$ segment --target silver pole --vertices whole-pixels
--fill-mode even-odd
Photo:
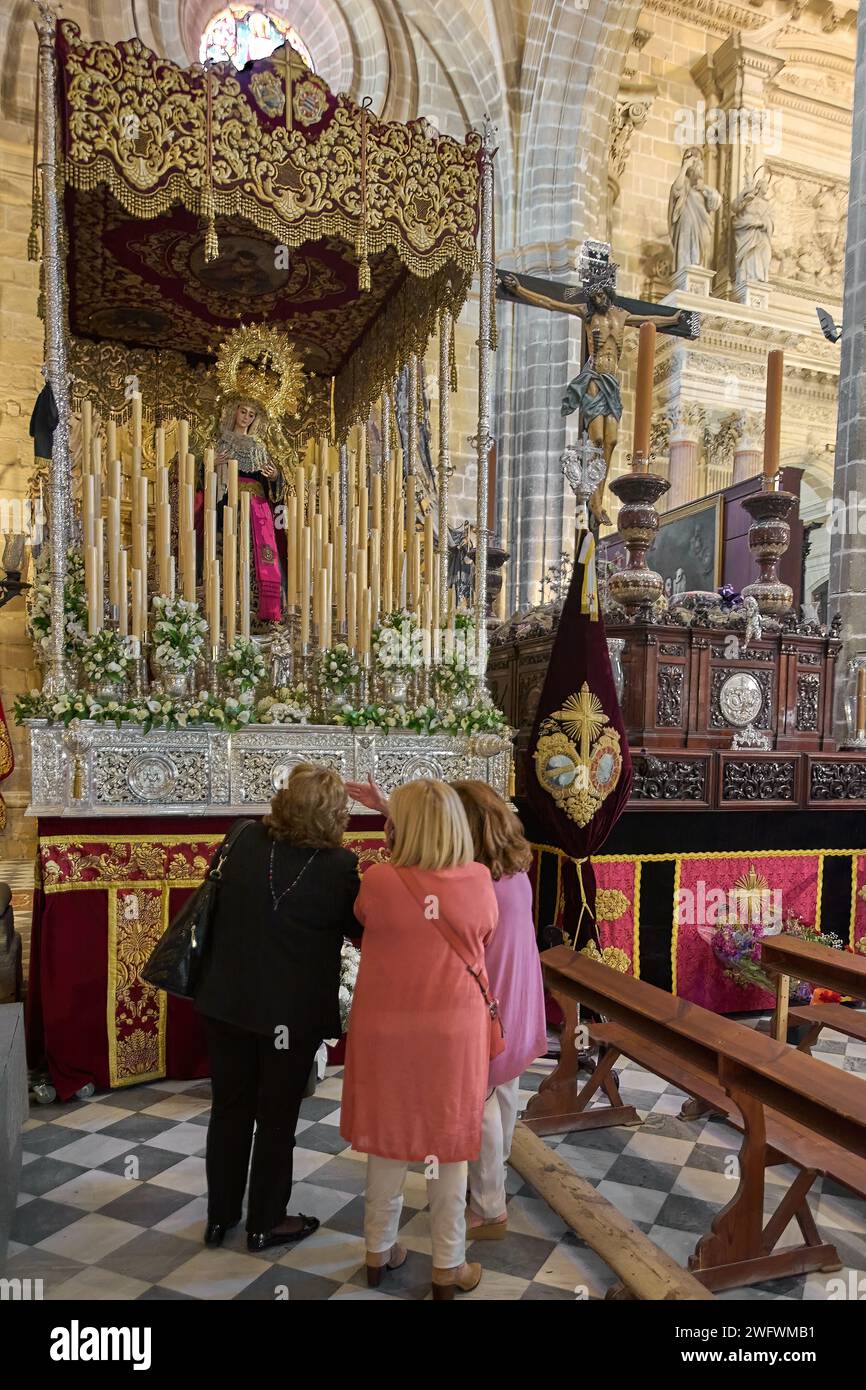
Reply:
[[[381,460],[383,509],[387,509],[388,485],[392,470],[395,466],[391,450],[392,408],[391,396],[387,390],[383,390],[381,397]],[[393,542],[391,546],[391,556],[386,558],[384,515],[383,510],[383,525],[380,540],[382,551],[382,557],[380,563],[380,581],[383,586],[385,571],[390,561],[393,586]],[[392,608],[400,605],[392,603]],[[391,596],[393,600],[393,587]],[[383,615],[385,610],[383,605]]]
[[[480,244],[478,404],[478,427],[475,440],[477,453],[477,486],[475,596],[475,610],[478,676],[483,680],[486,672],[487,654],[486,594],[487,584],[487,550],[489,535],[487,523],[489,482],[488,459],[491,442],[491,348],[494,281],[493,238],[494,186],[493,160],[495,155],[494,129],[490,121],[485,121],[481,154],[480,219]]]
[[[439,604],[440,622],[444,622],[447,614],[448,564],[448,533],[449,491],[451,470],[450,453],[450,370],[449,349],[452,327],[452,316],[449,310],[443,310],[440,317],[439,362],[439,435],[438,466],[438,522],[439,544]]]
[[[414,352],[409,359],[407,403],[408,461],[408,474],[414,478],[416,490],[418,486],[418,416],[419,382],[418,359]],[[415,605],[420,612],[420,595],[409,591],[408,580],[411,573],[410,560],[416,526],[416,514],[409,515],[407,501],[406,531],[407,605]],[[416,508],[418,499],[416,491]]]
[[[43,0],[36,0],[41,123],[43,194],[43,269],[45,363],[43,373],[55,396],[58,421],[53,438],[52,460],[49,467],[51,636],[44,687],[50,694],[62,693],[69,687],[65,659],[65,624],[64,595],[70,528],[73,514],[71,480],[69,379],[65,331],[62,248],[62,220],[58,150],[56,35],[56,12]]]

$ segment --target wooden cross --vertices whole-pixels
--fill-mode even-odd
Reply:
[[[292,85],[295,77],[308,72],[307,66],[287,41],[271,55],[271,62],[279,68],[284,77],[285,87],[285,112],[286,130],[291,132],[293,128]]]

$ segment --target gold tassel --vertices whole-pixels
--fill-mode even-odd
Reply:
[[[205,73],[206,87],[206,185],[202,198],[202,214],[206,221],[204,252],[205,263],[219,258],[219,246],[215,221],[215,203],[213,179],[213,97],[210,70],[206,69]]]
[[[369,292],[371,288],[371,269],[369,260],[367,194],[368,108],[371,104],[371,98],[365,98],[360,111],[360,217],[358,235],[356,241],[356,254],[358,258],[358,287],[361,292]]]
[[[458,389],[458,378],[456,352],[455,320],[452,314],[451,321],[448,350],[449,358],[449,383],[451,394],[456,393]]]
[[[204,258],[207,263],[219,258],[219,246],[215,223],[215,209],[212,189],[208,188],[204,193],[202,199],[202,213],[206,222],[204,248]]]
[[[425,415],[424,394],[421,379],[421,374],[420,365],[416,365],[416,378],[417,382],[416,405],[416,419],[419,426],[423,426]]]
[[[337,442],[336,425],[335,400],[335,386],[336,378],[332,375],[330,390],[330,441],[332,445],[336,446]]]
[[[35,105],[32,180],[32,197],[31,224],[27,246],[28,260],[35,261],[39,259],[39,231],[43,215],[40,181],[39,160],[40,108],[40,83],[37,76]]]

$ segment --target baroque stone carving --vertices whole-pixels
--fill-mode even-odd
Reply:
[[[819,286],[824,294],[841,293],[844,261],[848,194],[845,185],[783,168],[773,170],[778,231],[774,240],[771,268],[773,278]]]
[[[683,708],[684,668],[678,665],[660,665],[658,669],[656,723],[662,727],[680,727],[683,722]]]
[[[663,759],[648,755],[640,755],[633,760],[634,776],[631,796],[632,800],[703,802],[706,798],[708,764],[706,759]]]
[[[776,761],[725,761],[722,784],[722,801],[794,801],[796,764],[794,760]]]
[[[611,117],[611,133],[609,151],[609,164],[611,173],[616,180],[620,179],[624,173],[634,131],[641,128],[646,122],[651,103],[650,99],[618,101]]]
[[[721,467],[731,465],[740,437],[740,415],[736,412],[732,412],[718,419],[706,422],[704,429],[704,451],[708,467]]]

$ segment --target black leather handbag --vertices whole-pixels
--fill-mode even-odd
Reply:
[[[166,930],[140,973],[142,979],[154,987],[181,998],[194,998],[212,918],[223,865],[232,847],[246,828],[255,822],[247,819],[235,823],[224,840],[201,886],[189,897]]]

